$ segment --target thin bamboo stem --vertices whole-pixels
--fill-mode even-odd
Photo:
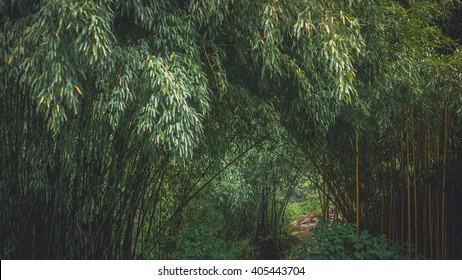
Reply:
[[[446,108],[445,112],[444,127],[444,141],[443,162],[443,166],[442,185],[441,212],[442,210],[441,219],[441,230],[442,240],[441,245],[442,249],[442,259],[446,259],[446,241],[445,218],[445,212],[446,178],[446,169],[448,149],[448,113]]]
[[[359,186],[359,142],[358,131],[356,128],[355,143],[355,154],[356,158],[355,163],[355,172],[356,192],[356,230],[358,236],[360,232],[360,207]]]
[[[406,173],[407,193],[407,231],[408,251],[408,255],[410,255],[410,251],[411,247],[410,248],[411,240],[411,199],[410,178],[410,170],[409,172],[410,163],[409,138],[409,134],[407,130],[406,132],[406,168]]]
[[[413,175],[414,205],[414,235],[415,251],[416,256],[418,252],[418,211],[417,190],[417,176],[416,172],[417,168],[416,157],[415,155],[416,151],[413,147],[412,155],[413,159],[412,158],[413,164]],[[411,130],[412,136],[412,145],[414,148],[415,142],[415,134],[414,123],[414,119],[412,118]]]

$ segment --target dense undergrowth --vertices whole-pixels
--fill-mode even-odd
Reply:
[[[415,252],[413,247],[406,244],[400,244],[393,241],[390,242],[384,235],[376,235],[370,234],[366,229],[357,236],[356,229],[356,225],[352,224],[341,224],[329,222],[320,222],[314,230],[315,238],[302,240],[298,246],[298,250],[296,254],[307,259],[332,260],[389,260],[422,259],[422,256],[414,256]],[[407,251],[410,246],[411,251]]]
[[[356,232],[356,224],[351,224],[320,220],[312,231],[314,234],[314,238],[299,237],[295,236],[292,228],[287,222],[298,219],[308,213],[320,213],[321,205],[318,195],[305,191],[296,195],[303,198],[288,204],[286,210],[285,217],[286,225],[284,226],[278,241],[277,253],[270,259],[295,259],[322,260],[391,260],[424,259],[424,256],[415,255],[414,246],[389,240],[386,236],[373,234],[366,230],[362,231],[358,236]],[[160,246],[165,254],[161,258],[168,259],[211,259],[215,260],[232,259],[262,259],[260,253],[262,249],[249,232],[242,234],[235,232],[230,235],[233,229],[227,227],[223,216],[209,208],[199,210],[203,212],[186,215],[184,223],[179,232],[166,238]],[[149,255],[145,255],[141,258],[149,258]]]

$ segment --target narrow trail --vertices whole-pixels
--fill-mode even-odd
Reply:
[[[313,229],[315,228],[320,218],[318,214],[314,212],[300,216],[300,218],[291,222],[293,229],[293,235],[295,235],[299,238],[306,238],[313,239],[314,237]],[[328,221],[339,221],[339,216],[334,213],[333,209],[330,208]]]
[[[308,238],[309,239],[314,239],[315,237],[314,231],[320,219],[323,219],[317,213],[313,212],[301,216],[300,218],[291,222],[292,228],[292,234],[300,240]],[[333,213],[335,211],[329,211],[329,215],[328,220],[331,221],[339,221],[339,216]],[[297,257],[294,259],[305,260],[308,258],[305,255],[300,257]],[[309,248],[305,248],[307,253],[308,253],[312,250]],[[314,256],[311,258],[316,259]]]
[[[307,214],[302,216],[297,220],[292,221],[291,224],[293,228],[293,235],[297,235],[296,236],[301,239],[303,238],[307,238],[311,239],[314,238],[314,234],[312,231],[316,226],[318,222],[319,219],[317,214],[315,213],[309,213]]]

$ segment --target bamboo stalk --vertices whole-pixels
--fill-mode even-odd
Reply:
[[[443,164],[442,187],[442,192],[441,205],[442,203],[441,212],[442,210],[441,219],[441,228],[442,242],[441,246],[442,254],[441,258],[444,259],[446,258],[446,241],[445,218],[445,202],[446,180],[446,169],[448,149],[448,113],[446,108],[445,112],[444,129],[444,143],[443,160]]]
[[[433,241],[434,241],[433,236],[433,223],[432,202],[432,187],[430,183],[430,182],[427,183],[428,191],[428,213],[429,225],[430,255],[432,260],[434,258]],[[430,172],[432,156],[431,147],[430,129],[428,127],[427,132],[427,146],[428,144],[427,153],[427,170],[428,174],[432,174]]]
[[[324,217],[324,208],[323,204],[324,200],[323,200],[320,188],[317,188],[318,192],[319,204],[320,202],[321,208],[321,216]]]
[[[359,146],[358,131],[356,128],[355,143],[355,152],[356,158],[355,167],[355,171],[356,191],[356,230],[358,236],[360,232],[360,211],[359,184]]]
[[[393,237],[393,219],[394,215],[393,208],[393,198],[394,194],[393,183],[393,157],[394,156],[390,155],[390,186],[390,194],[389,213],[390,216],[389,221],[389,227],[388,242],[390,246],[391,241]]]
[[[410,157],[409,152],[410,154],[409,147],[409,134],[407,130],[406,133],[406,168],[406,174],[407,194],[407,231],[408,251],[408,256],[410,256],[410,252],[411,246],[410,248],[411,236],[411,196],[409,167],[410,165]]]
[[[422,209],[423,211],[423,233],[424,241],[423,239],[424,249],[424,256],[427,256],[428,238],[428,232],[427,228],[428,226],[427,222],[428,218],[428,210],[426,207],[428,198],[427,196],[428,188],[428,184],[424,181],[422,181],[423,189],[423,193],[424,201]],[[424,140],[423,146],[424,144],[423,159],[423,168],[424,176],[425,180],[428,180],[428,164],[427,159],[428,155],[427,142],[428,137],[427,130],[424,129],[423,142]]]
[[[433,233],[434,229],[433,228],[433,217],[431,201],[431,186],[429,187],[428,196],[428,208],[429,226],[430,250],[430,255],[432,260],[434,257],[434,251],[433,246],[434,238]]]
[[[415,154],[416,152],[414,148],[413,147],[412,158],[413,156],[412,162],[413,160],[413,177],[414,197],[414,235],[415,251],[416,256],[418,252],[418,214],[417,187],[417,176],[416,172],[417,166]],[[412,144],[414,147],[415,140],[414,119],[412,118],[411,128],[412,136]]]
[[[400,216],[401,227],[400,225],[401,235],[400,242],[403,243],[405,242],[404,232],[405,226],[405,216],[404,212],[405,206],[405,191],[400,191],[400,212],[401,218]],[[405,161],[405,150],[401,150],[401,158],[400,162],[401,164],[400,168],[403,169],[403,167],[402,166]],[[405,138],[404,134],[402,137]],[[405,180],[403,183],[406,184]],[[403,171],[406,173],[406,170]]]
[[[386,182],[382,181],[381,186],[381,198],[380,196],[381,204],[381,233],[383,236],[384,232],[384,205],[385,201],[384,195],[385,183]]]
[[[435,206],[436,212],[436,226],[435,231],[436,259],[440,259],[440,237],[439,233],[440,229],[440,225],[439,206],[439,182],[437,179],[436,186],[436,190],[435,188],[436,196],[435,194],[436,208]],[[439,137],[437,134],[436,139],[436,160],[438,164],[440,163],[439,144]],[[439,175],[439,171],[438,174],[436,175]]]

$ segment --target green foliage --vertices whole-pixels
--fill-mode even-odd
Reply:
[[[308,214],[306,213],[315,213],[320,214],[321,212],[321,207],[319,199],[319,196],[316,194],[308,194],[304,200],[297,202],[289,203],[287,206],[285,214],[288,221],[298,220],[301,216]]]
[[[315,238],[304,241],[304,250],[308,249],[308,258],[339,260],[379,260],[402,259],[407,259],[406,254],[407,244],[400,245],[396,243],[389,245],[386,237],[382,235],[377,236],[371,235],[367,230],[363,231],[358,236],[356,233],[356,225],[352,224],[341,224],[329,222],[319,222],[317,226],[314,230]],[[301,254],[306,254],[306,252]]]
[[[240,169],[235,167],[230,167],[223,172],[218,180],[214,183],[214,187],[211,192],[211,198],[215,205],[221,209],[225,215],[230,215],[248,205],[253,203],[255,198],[254,190],[252,188],[246,181]]]
[[[429,130],[442,134],[442,115],[446,112],[459,125],[462,106],[460,75],[462,71],[460,45],[445,36],[436,23],[446,18],[460,1],[400,1],[385,0],[351,1],[295,0],[291,1],[243,0],[202,1],[92,0],[60,1],[0,0],[0,167],[0,253],[7,258],[121,259],[148,258],[227,258],[233,256],[232,243],[242,246],[243,256],[251,251],[254,257],[277,258],[284,249],[286,217],[293,217],[313,205],[311,201],[287,206],[302,177],[316,179],[316,187],[329,195],[347,221],[351,221],[354,213],[353,158],[352,139],[356,130],[361,137],[361,177],[368,185],[362,213],[371,213],[367,223],[377,232],[379,191],[389,155],[401,155],[404,150],[403,141],[397,141],[408,129],[412,118]],[[217,225],[202,211],[200,203],[218,212]],[[412,169],[397,159],[399,179]],[[187,222],[182,221],[188,211],[198,216]],[[174,252],[167,254],[166,244],[177,244]],[[386,189],[387,198],[395,194]]]
[[[166,252],[166,259],[183,259],[187,260],[206,259],[233,259],[238,250],[232,243],[225,244],[225,240],[221,237],[223,229],[223,223],[219,220],[217,215],[205,215],[201,218],[187,223],[181,228],[177,235],[169,236],[165,241],[165,246],[162,250]],[[177,249],[169,248],[168,244],[176,243]]]

